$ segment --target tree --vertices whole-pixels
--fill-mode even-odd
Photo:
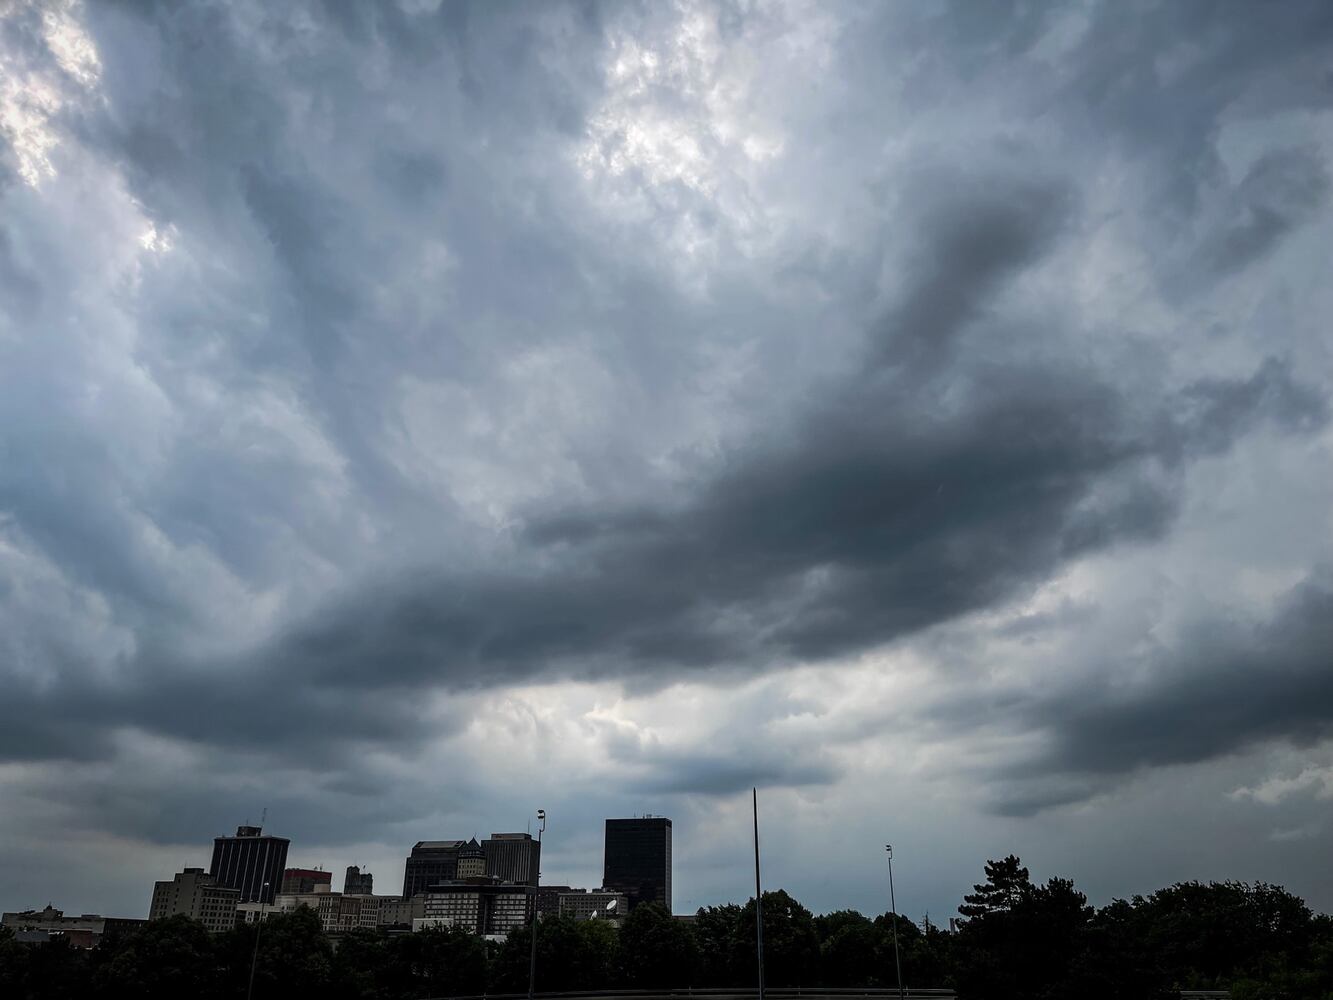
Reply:
[[[777,988],[817,985],[820,978],[820,953],[819,942],[811,912],[782,890],[763,893],[765,984]],[[732,945],[733,967],[739,970],[748,962],[751,972],[745,984],[757,981],[755,904],[751,899],[741,910]]]
[[[407,990],[399,988],[393,980],[395,964],[391,955],[389,937],[380,930],[357,929],[342,935],[333,958],[333,995],[340,1000],[389,1000],[394,997],[412,995]]]
[[[1165,888],[1136,903],[1143,913],[1147,942],[1160,958],[1173,986],[1179,988],[1226,989],[1238,983],[1240,993],[1269,990],[1274,997],[1301,988],[1293,983],[1294,970],[1307,968],[1314,952],[1318,925],[1305,903],[1282,888],[1261,883],[1252,886],[1241,882],[1208,883],[1188,882]]]
[[[309,907],[301,906],[289,913],[269,913],[260,925],[243,925],[228,933],[219,944],[223,976],[231,995],[245,995],[254,953],[255,935],[259,933],[259,946],[254,978],[254,996],[263,1000],[277,1000],[295,995],[311,995],[328,987],[332,981],[333,951],[317,913]]]
[[[102,994],[113,997],[128,996],[155,998],[203,997],[214,995],[215,982],[213,974],[217,953],[214,940],[202,924],[182,914],[150,922],[120,940],[101,964],[96,977],[96,987]]]
[[[17,941],[14,932],[8,927],[0,926],[0,996],[16,998],[27,997],[27,986],[29,949]]]
[[[700,956],[699,980],[702,985],[722,987],[747,984],[753,981],[755,965],[752,958],[743,970],[734,964],[734,940],[737,935],[742,909],[738,904],[729,903],[723,905],[701,908],[697,911],[693,929]]]
[[[1017,857],[1011,856],[999,862],[986,863],[987,883],[977,886],[960,909],[968,918],[958,938],[955,984],[961,998],[985,997],[989,1000],[1043,1000],[1067,995],[1080,958],[1085,932],[1093,910],[1070,880],[1052,877],[1044,886],[1034,887]]]
[[[1000,861],[987,860],[984,867],[987,882],[974,885],[974,892],[964,896],[964,904],[959,907],[960,914],[965,918],[975,918],[1009,911],[1018,904],[1031,889],[1028,869],[1022,865],[1018,857],[1010,855]]]
[[[619,931],[619,951],[623,985],[641,989],[666,989],[696,985],[699,968],[699,949],[692,928],[674,918],[661,904],[649,903],[637,906],[628,915]]]
[[[880,967],[884,952],[884,934],[877,924],[857,911],[843,910],[813,918],[816,930],[820,938],[822,985],[838,987],[867,987],[883,985]]]
[[[381,974],[377,983],[384,996],[393,1000],[406,996],[431,996],[474,995],[487,992],[489,956],[485,940],[462,927],[423,930],[412,934],[396,936],[388,940]],[[338,949],[340,959],[345,944]]]
[[[617,959],[616,931],[604,920],[577,920],[571,917],[549,916],[540,921],[537,927],[537,952],[536,989],[541,992],[550,992],[603,989],[612,986]],[[528,989],[530,927],[519,927],[510,932],[492,966],[491,992],[524,992]]]

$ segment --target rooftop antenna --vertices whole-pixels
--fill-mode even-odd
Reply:
[[[264,807],[261,814],[261,820],[260,825],[261,831],[266,821],[267,807]]]

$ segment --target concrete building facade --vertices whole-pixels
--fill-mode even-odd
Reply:
[[[485,854],[486,862],[485,873],[502,881],[537,886],[540,866],[540,843],[527,833],[493,833],[490,838],[483,841],[481,845]]]
[[[239,889],[217,885],[216,878],[199,868],[186,868],[170,881],[157,881],[154,887],[149,916],[150,921],[181,914],[200,922],[212,933],[221,933],[234,927],[237,921],[237,904],[241,902]]]
[[[461,927],[483,936],[502,938],[515,928],[525,926],[530,920],[535,897],[532,887],[481,879],[436,885],[425,895],[423,919],[413,921],[414,930],[432,926]]]
[[[487,861],[485,851],[474,837],[459,849],[456,873],[457,880],[464,880],[487,876]]]
[[[40,943],[55,940],[64,940],[73,948],[91,948],[104,941],[142,927],[147,921],[135,918],[110,918],[95,914],[66,915],[63,911],[49,904],[41,910],[13,911],[0,914],[0,925],[13,930],[18,940],[30,943]]]
[[[594,917],[615,920],[621,919],[628,911],[628,896],[622,892],[606,890],[588,890],[578,889],[560,893],[558,899],[558,911],[561,916],[584,920]]]

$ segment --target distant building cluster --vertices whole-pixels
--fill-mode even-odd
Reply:
[[[672,820],[650,816],[606,821],[603,884],[595,889],[540,884],[540,841],[527,833],[495,833],[486,839],[419,841],[406,856],[401,895],[375,895],[372,872],[348,865],[341,892],[334,892],[330,871],[286,867],[290,840],[264,834],[261,826],[239,826],[235,835],[215,837],[210,868],[189,867],[154,885],[147,918],[152,921],[183,914],[216,934],[305,906],[316,912],[326,933],[335,935],[362,928],[405,933],[430,928],[460,928],[496,940],[540,917],[552,915],[617,922],[633,907],[650,901],[671,908]],[[103,937],[140,926],[145,920],[88,915],[70,917],[48,905],[44,910],[4,913],[1,921],[23,941],[38,942],[62,936],[76,947],[94,947]]]
[[[96,914],[84,914],[68,917],[63,911],[48,905],[41,910],[5,912],[0,916],[0,925],[12,930],[19,943],[36,944],[63,939],[75,948],[91,948],[118,935],[132,931],[146,923],[145,919],[106,917]]]

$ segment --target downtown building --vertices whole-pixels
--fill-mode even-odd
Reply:
[[[540,867],[540,843],[527,833],[495,833],[481,843],[486,862],[485,873],[502,881],[537,887]]]
[[[625,894],[630,908],[648,902],[662,904],[670,913],[672,908],[672,821],[665,817],[645,816],[625,819],[606,819],[605,829],[603,886],[605,890]]]
[[[330,890],[332,873],[323,870],[299,869],[288,868],[284,870],[281,885],[278,891],[281,894],[304,894]]]
[[[402,894],[408,898],[427,891],[433,885],[482,876],[522,885],[537,886],[540,865],[540,845],[529,833],[494,833],[487,839],[422,841],[415,844],[406,860]]]
[[[250,924],[276,913],[290,913],[301,907],[312,909],[316,913],[325,932],[336,935],[359,929],[410,929],[424,914],[423,898],[407,899],[393,896],[351,895],[328,891],[319,891],[312,893],[278,894],[271,906],[263,903],[245,903],[238,907],[238,923]]]
[[[97,914],[66,915],[64,911],[49,904],[41,910],[12,911],[0,914],[0,926],[12,931],[17,942],[25,944],[37,944],[63,940],[69,948],[90,949],[105,941],[110,941],[137,930],[147,922],[143,919],[107,917]]]
[[[373,895],[373,874],[369,872],[362,872],[359,866],[348,866],[346,869],[343,890],[344,895]]]
[[[622,919],[628,911],[629,900],[625,893],[604,889],[597,890],[569,889],[558,894],[558,912],[560,916],[581,920],[598,918],[616,921]]]
[[[214,877],[204,872],[202,868],[186,868],[171,880],[155,882],[149,915],[149,920],[158,920],[177,915],[183,915],[201,923],[211,933],[225,932],[237,924],[237,907],[241,900],[240,890],[219,885]]]
[[[261,827],[240,826],[235,837],[216,837],[209,872],[219,886],[240,890],[240,902],[262,902],[271,904],[282,886],[288,850],[290,843],[288,839],[262,835]]]
[[[409,898],[422,893],[431,885],[456,880],[458,873],[458,858],[460,850],[467,842],[460,840],[419,841],[412,849],[406,861],[402,896]]]
[[[536,897],[534,887],[503,882],[484,876],[435,885],[425,895],[423,901],[423,918],[413,921],[413,930],[447,927],[463,928],[475,934],[498,940],[505,938],[515,928],[526,926],[531,919]]]

